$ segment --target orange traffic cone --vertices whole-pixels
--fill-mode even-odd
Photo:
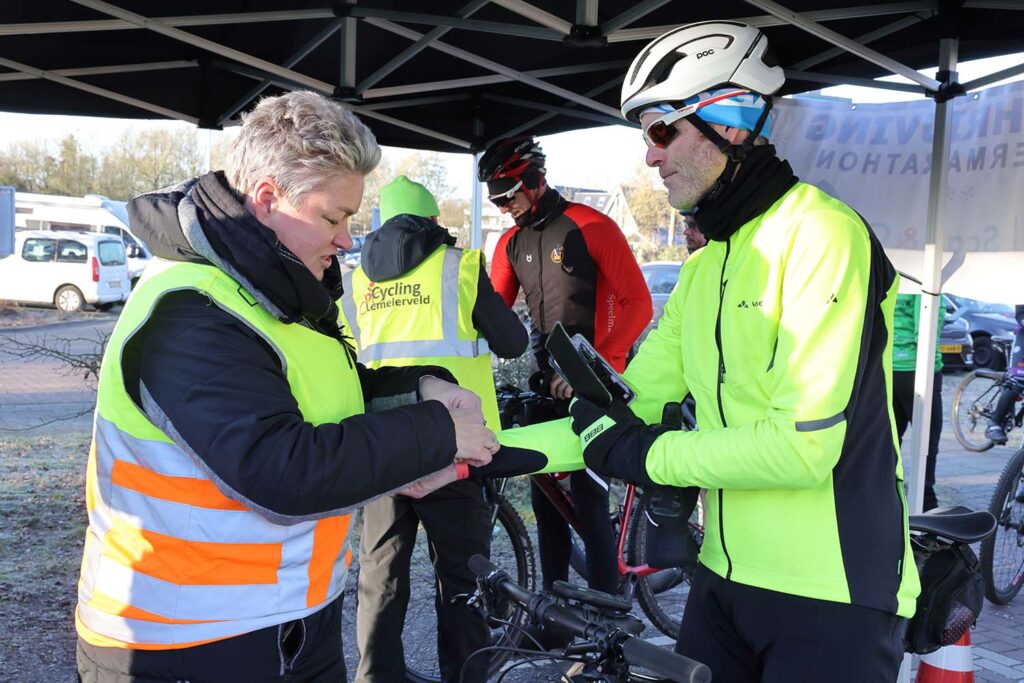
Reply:
[[[973,662],[971,651],[970,630],[968,629],[957,643],[941,648],[935,652],[920,657],[920,662],[915,683],[974,683]]]

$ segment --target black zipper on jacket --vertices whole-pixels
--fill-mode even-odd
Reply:
[[[540,318],[540,331],[547,330],[546,323],[546,301],[544,295],[543,266],[543,241],[544,229],[538,231],[538,279],[540,295],[540,304],[539,308]]]
[[[719,304],[715,328],[715,339],[719,357],[718,376],[716,391],[718,408],[723,428],[727,426],[722,399],[722,388],[726,371],[721,332],[722,310],[724,303],[724,293],[727,282],[725,278],[725,271],[731,248],[731,240],[726,240],[726,252],[722,267],[720,278]],[[718,491],[719,507],[719,527],[721,543],[727,562],[726,580],[731,580],[732,563],[726,546],[724,528],[724,500],[723,491],[720,487]]]

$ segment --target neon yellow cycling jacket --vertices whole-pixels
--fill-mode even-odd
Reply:
[[[686,261],[657,329],[647,338],[624,375],[639,395],[630,408],[647,423],[659,421],[663,404],[694,394],[699,431],[663,433],[647,452],[646,470],[655,483],[708,488],[705,537],[699,561],[725,579],[784,593],[875,608],[911,617],[920,586],[908,539],[902,465],[894,436],[890,397],[893,309],[899,279],[877,240],[854,210],[812,186],[798,182],[764,213],[745,224],[726,241],[713,241]],[[568,467],[569,423],[541,425],[542,440],[532,437],[529,428],[502,434],[502,442],[557,453],[561,467]]]

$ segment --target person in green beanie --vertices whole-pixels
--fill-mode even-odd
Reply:
[[[921,295],[900,293],[897,297],[894,315],[893,350],[892,401],[898,437],[901,441],[913,414],[914,391]],[[937,344],[935,353],[934,382],[931,405],[931,425],[928,444],[924,492],[922,503],[924,512],[939,506],[934,488],[938,445],[943,425],[942,386],[942,356]],[[944,324],[945,307],[939,305],[938,336]]]
[[[401,175],[380,190],[381,227],[368,236],[362,249],[361,266],[346,276],[342,308],[361,361],[369,367],[422,365],[427,358],[452,372],[460,385],[480,396],[486,423],[496,431],[500,426],[491,365],[491,351],[503,358],[516,358],[528,348],[526,328],[492,288],[480,250],[455,248],[455,239],[438,223],[439,205],[426,187]],[[357,637],[360,660],[355,680],[361,683],[405,681],[402,633],[410,594],[410,562],[419,524],[425,528],[437,576],[438,657],[443,681],[484,682],[487,678],[488,658],[469,655],[490,645],[490,631],[481,615],[454,596],[473,592],[476,578],[468,568],[468,558],[474,554],[489,555],[491,517],[481,486],[464,467],[455,481],[419,499],[401,495],[386,495],[364,506],[358,586]]]
[[[404,175],[399,175],[390,183],[381,189],[379,201],[380,217],[381,222],[385,223],[398,214],[408,214],[437,220],[441,214],[436,200],[432,193],[423,185],[410,179]]]

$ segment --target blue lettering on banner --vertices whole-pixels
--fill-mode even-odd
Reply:
[[[864,152],[823,148],[818,150],[814,162],[814,170],[829,171],[854,172],[866,175],[921,175],[931,173],[931,155],[917,152]],[[1015,143],[1002,143],[990,146],[984,145],[952,150],[949,157],[949,170],[953,173],[968,173],[1024,167],[1024,139]]]
[[[824,112],[811,115],[804,126],[803,135],[805,139],[814,142],[832,140],[841,144],[868,144],[874,146],[908,145],[915,142],[931,144],[933,134],[933,120],[930,112],[909,112],[901,114],[863,114],[859,111]],[[955,101],[951,119],[951,138],[955,143],[1021,133],[1024,129],[1024,97],[1013,97],[1001,102],[989,102],[959,99]]]

